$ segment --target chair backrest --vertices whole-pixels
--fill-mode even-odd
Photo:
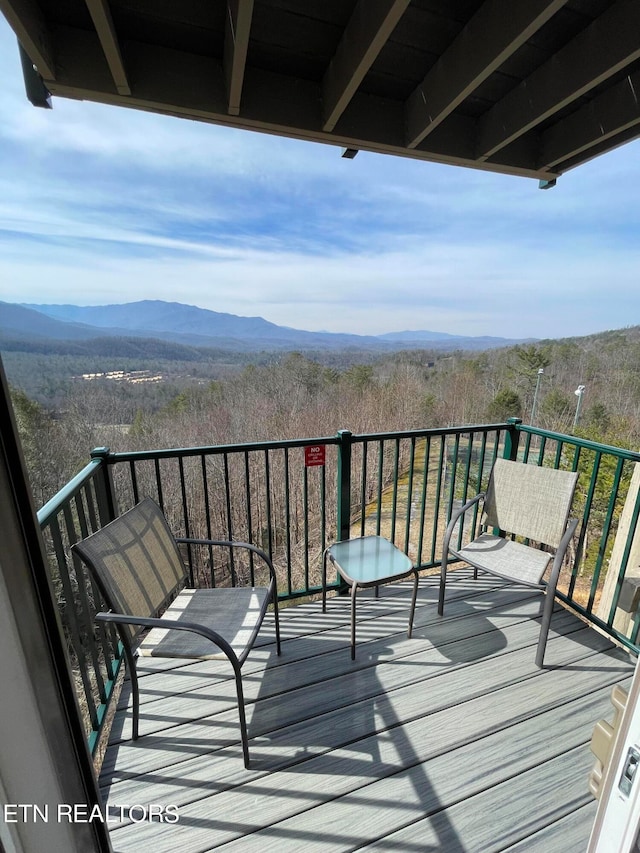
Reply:
[[[484,505],[483,523],[490,527],[494,527],[557,548],[566,528],[578,476],[577,472],[564,471],[497,458],[490,477]]]
[[[175,541],[162,512],[153,500],[147,498],[95,533],[73,546],[72,550],[79,555],[93,573],[108,606],[116,612],[145,617],[156,616],[184,584],[186,572]],[[140,631],[134,628],[130,633],[134,636]]]

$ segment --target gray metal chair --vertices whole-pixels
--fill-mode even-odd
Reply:
[[[114,521],[72,547],[72,551],[86,563],[93,575],[109,609],[96,615],[96,620],[115,623],[122,642],[131,680],[133,701],[133,740],[138,738],[139,692],[134,655],[202,660],[227,658],[234,670],[245,768],[249,766],[248,739],[241,674],[241,668],[251,649],[270,603],[274,605],[277,654],[281,651],[278,613],[276,576],[271,560],[265,552],[248,543],[188,538],[174,538],[163,514],[155,502],[147,498]],[[267,586],[225,587],[210,589],[186,589],[187,573],[176,543],[246,549],[258,556],[268,567],[269,581]],[[141,641],[140,635],[144,629],[151,629]]]
[[[542,579],[552,559],[553,563],[540,610],[542,621],[536,656],[536,665],[542,667],[553,608],[557,581],[567,549],[577,527],[577,519],[568,519],[578,477],[577,473],[540,467],[499,458],[494,463],[486,493],[478,494],[454,512],[444,535],[438,608],[439,615],[443,615],[449,553],[474,567],[474,578],[478,570],[487,571],[506,580],[545,590]],[[481,534],[466,545],[454,547],[451,543],[453,536],[464,538],[458,526],[463,524],[465,514],[482,503]],[[556,555],[526,543],[529,541],[552,548]],[[488,532],[487,528],[500,530],[501,537]],[[524,543],[504,534],[524,539]]]

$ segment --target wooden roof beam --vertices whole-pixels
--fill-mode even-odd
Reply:
[[[552,168],[579,155],[583,155],[592,148],[599,148],[603,142],[625,134],[625,139],[630,138],[626,132],[635,127],[640,136],[640,71],[630,75],[544,132],[541,138],[540,159],[543,168]]]
[[[506,145],[640,57],[640,4],[635,0],[619,0],[581,33],[496,104],[478,122],[478,159],[484,161]]]
[[[228,0],[223,62],[224,74],[228,100],[227,110],[229,115],[239,115],[246,64],[246,60],[253,12],[254,0]]]
[[[322,86],[324,115],[323,130],[328,132],[332,131],[366,74],[384,46],[409,4],[410,0],[359,0],[346,27],[335,54],[325,73]]]
[[[232,127],[384,154],[398,155],[431,162],[446,163],[532,178],[548,177],[550,173],[531,168],[531,152],[505,152],[505,162],[476,163],[474,137],[475,119],[456,114],[417,149],[409,150],[404,147],[403,104],[395,100],[356,92],[349,106],[348,125],[330,133],[322,130],[321,85],[317,83],[248,67],[245,74],[241,115],[229,115],[222,64],[213,58],[140,42],[124,42],[123,47],[135,86],[130,97],[117,94],[105,62],[94,50],[98,40],[94,32],[60,26],[56,32],[56,49],[59,53],[60,73],[50,89],[53,96],[68,97],[130,107]]]
[[[107,0],[85,0],[87,6],[97,32],[98,37],[118,93],[122,95],[130,95],[131,91],[111,13]]]
[[[405,110],[407,134],[407,147],[414,148],[445,119],[454,111],[457,106],[497,69],[564,5],[567,0],[528,0],[522,3],[515,3],[511,0],[486,0],[447,50],[437,61],[406,101]]]
[[[563,173],[583,164],[598,157],[603,154],[607,154],[615,149],[640,138],[640,125],[635,125],[615,136],[607,138],[597,144],[592,146],[583,153],[563,162],[557,171]]]
[[[42,78],[47,82],[55,79],[55,62],[51,38],[46,23],[39,6],[34,0],[0,0],[0,10],[4,15],[17,36],[18,40],[37,69]]]

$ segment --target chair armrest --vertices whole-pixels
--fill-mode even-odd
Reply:
[[[109,611],[96,613],[95,620],[109,623],[134,625],[142,627],[187,631],[202,635],[220,648],[229,658],[235,668],[239,670],[240,664],[236,653],[227,641],[218,633],[200,624],[186,621],[177,621],[168,619],[152,617],[141,617]]]
[[[485,497],[485,493],[481,492],[454,511],[445,532],[443,540],[443,559],[446,559],[449,549],[449,543],[455,527],[460,518],[471,508],[479,502]]]
[[[251,551],[261,558],[267,564],[275,593],[277,596],[277,580],[275,570],[271,559],[266,552],[253,544],[239,541],[225,540],[216,540],[195,538],[183,537],[175,537],[176,543],[180,544],[229,547],[230,549],[235,548],[241,548]]]

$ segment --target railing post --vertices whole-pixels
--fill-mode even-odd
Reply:
[[[339,430],[337,434],[339,441],[338,447],[337,470],[338,485],[337,492],[337,512],[338,540],[342,541],[350,538],[351,500],[351,455],[352,433],[348,430]]]
[[[100,459],[101,463],[100,467],[101,471],[100,476],[96,478],[96,495],[101,525],[104,525],[115,519],[119,515],[118,510],[111,470],[108,460],[111,454],[110,448],[105,447],[100,447],[92,450],[90,455],[92,459]]]
[[[513,461],[517,460],[518,449],[520,433],[516,426],[522,423],[522,418],[513,417],[506,420],[509,426],[505,432],[505,437],[503,458]]]

